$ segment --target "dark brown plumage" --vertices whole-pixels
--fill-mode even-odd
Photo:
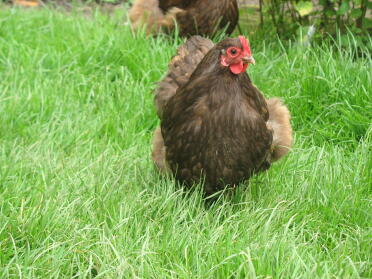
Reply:
[[[227,185],[235,185],[247,179],[254,173],[269,168],[271,162],[278,159],[286,153],[292,142],[288,111],[279,100],[267,102],[259,91],[252,83],[245,70],[238,74],[232,73],[230,68],[222,65],[222,56],[233,46],[244,49],[239,39],[226,39],[214,46],[210,40],[195,35],[179,48],[178,53],[170,62],[168,74],[159,84],[155,92],[155,102],[158,114],[161,120],[161,130],[157,129],[154,136],[153,158],[156,165],[163,171],[170,170],[180,182],[190,185],[204,179],[205,191],[208,195],[222,189]],[[270,108],[278,113],[270,115]]]
[[[170,9],[174,7],[181,8],[179,9],[184,9],[191,5],[192,4],[193,4],[198,1],[196,0],[159,0],[159,5],[160,9],[164,12],[166,12]]]
[[[133,5],[129,13],[130,19],[134,28],[137,28],[146,23],[147,33],[156,32],[162,29],[165,31],[170,31],[174,29],[176,20],[178,26],[180,35],[183,36],[189,36],[198,34],[211,36],[219,30],[226,28],[226,33],[231,34],[237,24],[239,15],[237,1],[235,0],[147,0],[136,0]]]

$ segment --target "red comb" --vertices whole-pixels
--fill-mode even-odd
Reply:
[[[251,51],[249,43],[247,39],[243,36],[239,36],[239,39],[243,47],[244,53],[249,56],[251,56]]]

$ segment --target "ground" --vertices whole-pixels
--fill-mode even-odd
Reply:
[[[294,42],[290,44],[278,41],[276,37],[250,38],[256,65],[249,68],[251,78],[267,97],[277,96],[282,98],[291,111],[295,138],[294,148],[286,158],[264,173],[243,184],[233,193],[225,193],[212,205],[204,202],[199,188],[187,193],[178,187],[171,177],[160,177],[154,169],[150,157],[152,132],[158,124],[151,93],[155,83],[164,75],[168,62],[182,40],[167,37],[148,38],[141,34],[133,34],[128,25],[121,23],[122,13],[107,17],[97,12],[91,17],[82,16],[79,12],[48,9],[27,10],[2,8],[0,15],[0,278],[186,278],[371,278],[371,140],[371,87],[372,81],[370,53],[356,53],[351,35],[349,48],[340,48],[337,42],[306,48]]]

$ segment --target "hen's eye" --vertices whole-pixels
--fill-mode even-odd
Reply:
[[[237,50],[235,49],[231,49],[230,51],[232,55],[235,55],[237,52]]]

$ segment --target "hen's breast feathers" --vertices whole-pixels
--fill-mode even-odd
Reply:
[[[206,174],[206,183],[212,185],[219,185],[218,179],[223,179],[224,183],[231,184],[237,183],[242,179],[248,178],[254,171],[258,170],[268,155],[272,141],[272,134],[266,127],[264,118],[256,108],[255,102],[252,102],[248,95],[254,97],[256,93],[251,88],[249,92],[243,92],[247,89],[240,85],[250,83],[247,75],[243,75],[241,79],[237,79],[233,82],[223,83],[221,77],[211,75],[193,79],[176,94],[169,102],[165,109],[161,126],[165,145],[167,150],[166,157],[173,172],[177,174],[178,178],[186,182],[197,181],[202,171]]]

